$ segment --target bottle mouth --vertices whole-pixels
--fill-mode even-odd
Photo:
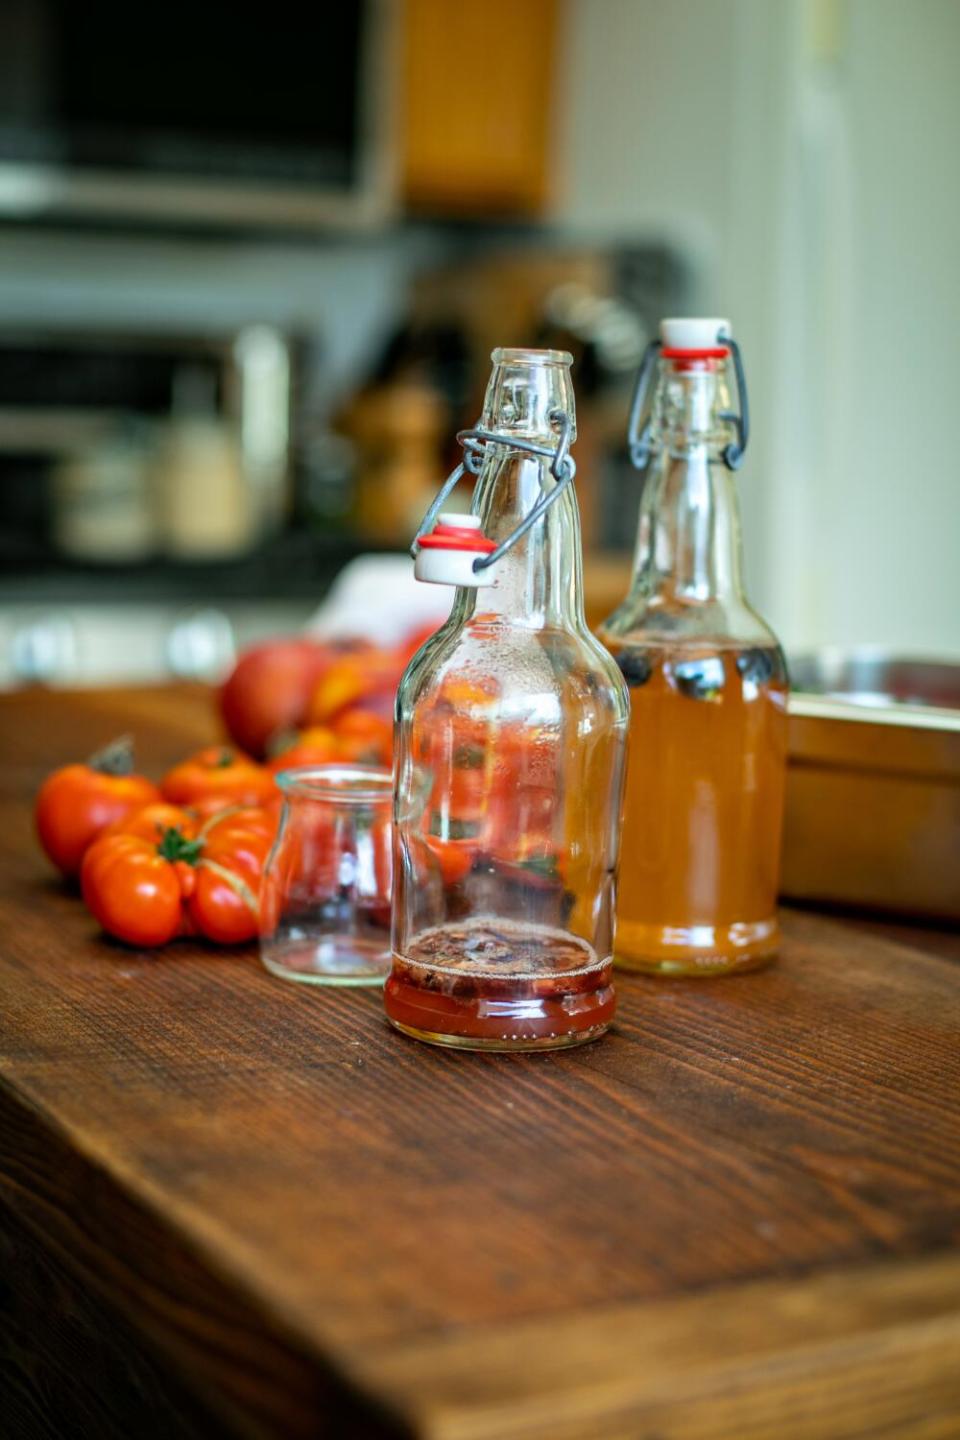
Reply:
[[[302,797],[339,805],[357,805],[386,802],[393,797],[393,772],[382,767],[359,765],[333,764],[308,767],[296,767],[281,771],[276,776],[276,782],[284,795]]]
[[[495,348],[491,354],[491,360],[494,365],[516,364],[550,366],[572,366],[574,356],[569,352],[560,350],[528,348],[507,348]]]

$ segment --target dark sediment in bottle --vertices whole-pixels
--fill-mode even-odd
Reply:
[[[608,1027],[615,1009],[611,960],[599,960],[588,942],[551,927],[479,916],[461,923],[438,926],[419,935],[404,956],[396,956],[385,994],[387,1016],[394,1025],[408,1033],[464,1048],[552,1048],[590,1041]]]

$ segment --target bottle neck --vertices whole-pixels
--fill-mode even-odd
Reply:
[[[527,534],[499,561],[496,585],[458,591],[458,602],[465,606],[465,614],[485,614],[529,628],[583,629],[582,570],[579,517],[574,488],[570,486]],[[490,454],[478,480],[475,510],[481,516],[484,532],[498,544],[508,537],[544,494],[557,487],[546,460],[525,457],[497,445]]]
[[[504,438],[504,443],[488,443],[475,491],[474,512],[480,516],[484,533],[498,545],[509,537],[545,494],[552,492],[560,482],[551,474],[550,458],[525,454],[509,446],[511,437],[556,449],[561,427],[551,416],[560,413],[575,419],[569,355],[550,351],[494,351],[494,365],[480,422],[481,428]],[[499,562],[496,585],[458,591],[454,613],[464,619],[480,614],[528,628],[584,629],[579,512],[572,483],[534,526]]]
[[[664,360],[652,416],[651,455],[642,496],[634,572],[634,588],[668,606],[743,599],[739,515],[732,475],[723,462],[722,452],[733,436],[730,422],[723,417],[730,406],[723,367],[709,361],[683,366]]]

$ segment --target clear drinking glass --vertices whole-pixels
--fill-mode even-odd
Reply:
[[[285,799],[278,835],[263,875],[260,905],[260,945],[263,964],[274,975],[303,982],[332,985],[372,985],[382,983],[390,967],[392,806],[393,786],[390,771],[371,766],[333,764],[282,771],[276,778]]]

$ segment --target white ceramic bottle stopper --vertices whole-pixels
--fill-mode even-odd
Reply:
[[[729,321],[722,318],[699,318],[675,317],[661,319],[660,335],[664,351],[703,351],[726,350],[724,339],[732,334]]]
[[[481,587],[493,584],[496,578],[497,566],[491,566],[476,572],[473,567],[476,559],[486,557],[497,548],[495,543],[483,534],[479,517],[452,512],[440,512],[433,530],[419,539],[414,572],[417,579],[429,583],[459,586]]]

